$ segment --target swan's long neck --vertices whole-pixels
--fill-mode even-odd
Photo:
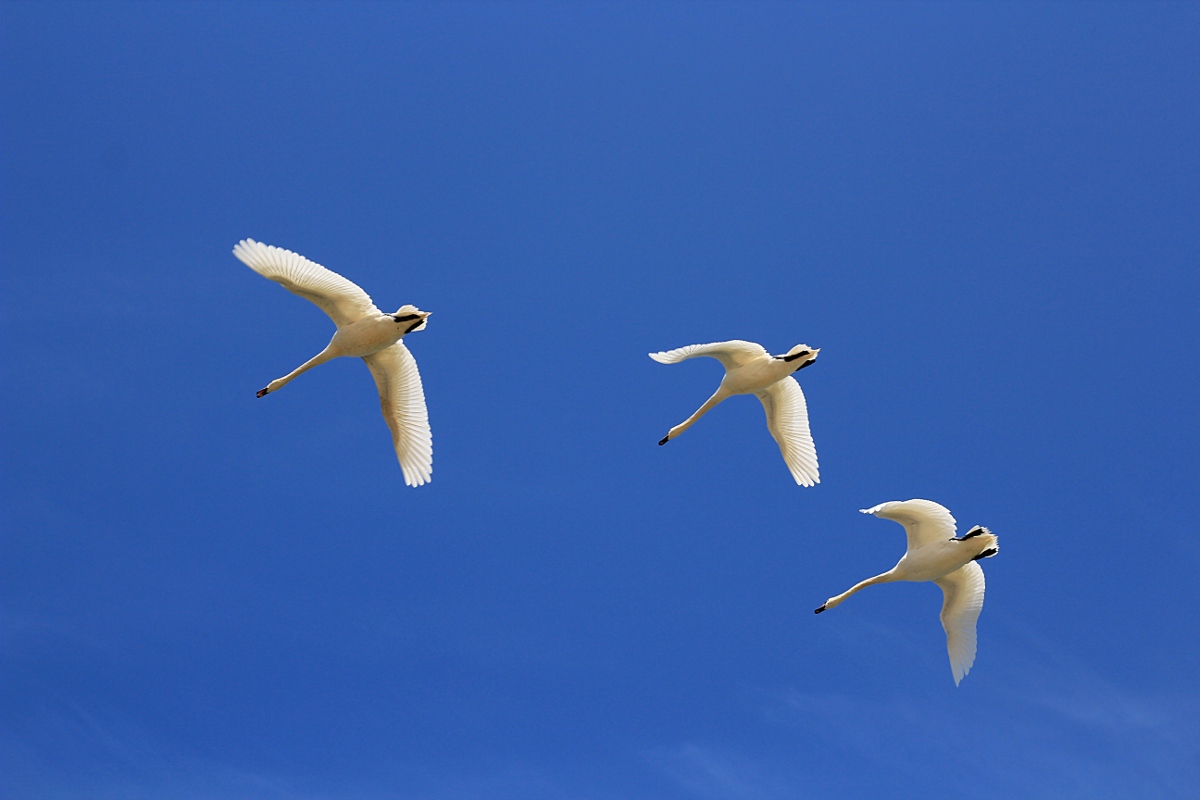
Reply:
[[[306,371],[314,367],[333,359],[338,356],[331,344],[315,356],[288,374],[271,382],[263,394],[276,391],[296,377]]]
[[[825,610],[835,607],[841,603],[851,595],[867,587],[875,584],[892,581],[896,580],[894,567],[893,569],[862,581],[852,587],[846,591],[836,596],[829,598],[820,608],[816,609],[816,613],[820,613]]]
[[[692,425],[701,417],[718,404],[731,395],[731,394],[722,387],[717,390],[699,409],[683,422],[671,429],[662,443],[674,438],[686,430]]]

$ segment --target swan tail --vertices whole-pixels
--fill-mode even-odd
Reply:
[[[972,560],[978,560],[994,556],[999,552],[998,537],[985,527],[975,526],[959,540],[964,541],[974,539],[978,540],[972,544],[980,550]]]

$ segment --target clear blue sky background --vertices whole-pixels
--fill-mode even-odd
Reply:
[[[1196,531],[1200,313],[1200,6],[1193,4],[7,4],[0,5],[3,521],[0,543],[0,789],[6,798],[377,799],[1184,798],[1200,783],[1200,540]],[[412,302],[436,313],[409,342],[423,373],[436,446],[433,484],[404,487],[368,372],[358,360],[330,363],[263,401],[253,392],[321,349],[333,326],[316,308],[247,270],[229,251],[244,236],[293,249],[356,280],[386,309]],[[829,596],[892,565],[905,548],[902,530],[856,509],[910,496],[931,498],[998,533],[974,671],[955,689],[939,622],[940,592],[928,583],[880,586],[817,618],[811,611]],[[731,338],[823,348],[804,380],[823,479],[813,490],[792,484],[754,398],[733,398],[667,448],[654,443],[716,388],[718,363],[654,364],[647,351]]]

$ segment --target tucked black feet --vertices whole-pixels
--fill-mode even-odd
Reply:
[[[269,392],[269,388],[263,388],[256,393],[256,398],[260,398],[264,396]]]
[[[973,560],[977,561],[981,559],[986,558],[993,556],[997,554],[998,550],[997,548],[990,548],[985,550],[978,555]]]
[[[669,440],[670,436],[668,435],[658,442],[659,446],[665,445]]]
[[[822,613],[825,609],[826,611],[826,605],[823,604],[822,606],[816,609],[815,609],[814,613],[817,614]]]

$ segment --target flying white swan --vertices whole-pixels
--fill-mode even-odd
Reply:
[[[246,239],[234,246],[233,254],[256,272],[317,305],[333,320],[337,329],[328,347],[287,375],[273,381],[257,393],[258,398],[276,391],[302,373],[337,356],[362,357],[373,375],[379,393],[383,415],[391,431],[395,450],[407,485],[419,486],[431,480],[432,464],[432,442],[422,384],[415,360],[401,340],[407,334],[424,328],[430,312],[423,312],[411,305],[404,305],[393,314],[381,312],[360,287],[343,277],[291,251]]]
[[[851,595],[870,585],[893,581],[932,581],[942,588],[944,599],[940,617],[947,637],[948,652],[956,686],[971,669],[976,656],[976,623],[984,602],[985,578],[977,560],[997,555],[999,538],[985,527],[975,526],[960,538],[955,538],[956,524],[950,512],[938,503],[921,499],[912,500],[887,502],[861,512],[898,522],[904,526],[907,536],[907,552],[891,570],[858,583],[842,594],[830,598],[814,612],[820,613],[841,603]]]
[[[688,419],[671,429],[658,445],[663,445],[680,434],[711,409],[731,395],[754,393],[765,407],[768,427],[778,444],[788,468],[797,484],[810,487],[819,482],[818,463],[814,444],[810,433],[805,396],[792,374],[815,362],[820,349],[797,345],[783,355],[772,356],[759,344],[738,340],[692,345],[674,350],[648,354],[658,363],[671,364],[694,357],[705,356],[716,358],[725,367],[726,373],[717,391]]]

